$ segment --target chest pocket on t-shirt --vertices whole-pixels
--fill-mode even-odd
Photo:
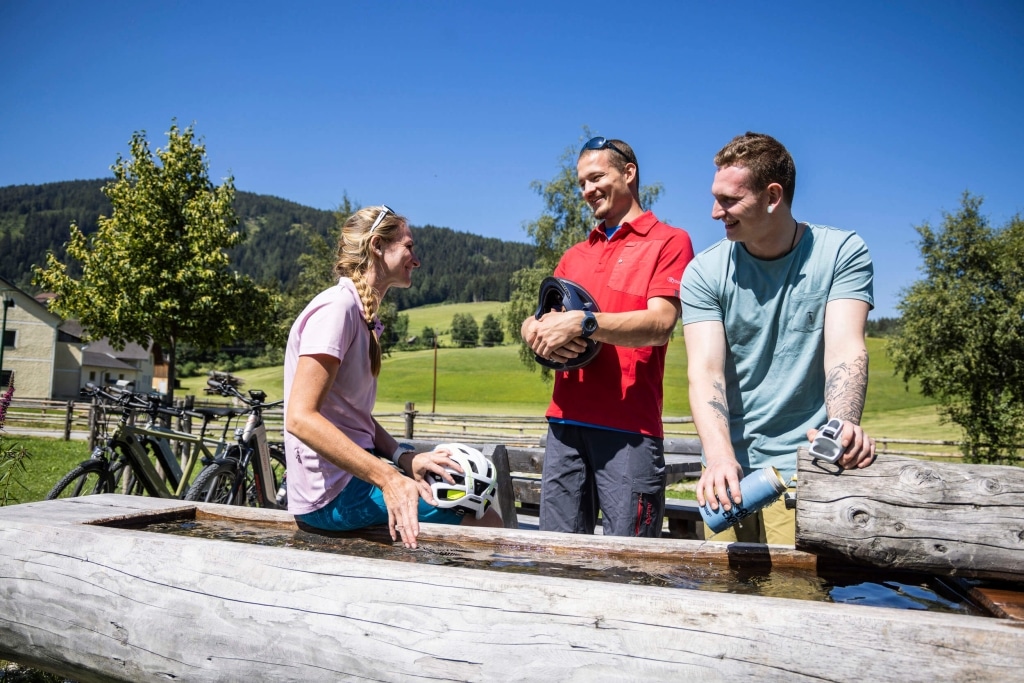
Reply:
[[[662,244],[662,240],[656,241],[638,241],[625,244],[619,253],[611,269],[611,274],[609,280],[609,287],[614,290],[635,296],[646,297]]]
[[[823,328],[825,306],[827,293],[822,292],[799,295],[794,295],[790,301],[788,329],[799,332],[813,332]]]

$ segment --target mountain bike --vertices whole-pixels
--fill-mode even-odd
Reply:
[[[202,458],[204,462],[214,462],[230,444],[227,438],[230,419],[246,412],[230,408],[202,408],[188,411],[164,407],[156,396],[115,389],[105,390],[89,382],[81,392],[84,397],[98,398],[120,409],[120,417],[112,435],[105,442],[94,449],[89,460],[80,463],[61,479],[46,496],[47,500],[103,493],[121,493],[168,498],[183,498],[188,491],[193,472]],[[185,416],[203,419],[198,435],[158,425],[157,421],[161,416],[180,417]],[[227,417],[219,440],[208,438],[206,434],[211,421]],[[171,446],[172,442],[186,445],[188,450],[185,464],[180,464]],[[136,423],[140,416],[143,420],[141,425]]]
[[[264,410],[282,405],[283,401],[267,403],[265,391],[249,390],[248,398],[231,385],[211,379],[206,383],[215,393],[240,400],[247,406],[248,417],[244,426],[235,430],[236,443],[230,446],[223,455],[205,466],[186,495],[186,500],[276,509],[287,509],[286,469],[283,445],[268,443],[263,415]]]

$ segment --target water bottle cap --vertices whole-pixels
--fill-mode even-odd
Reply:
[[[788,487],[780,472],[779,472],[774,466],[770,466],[767,468],[766,475],[767,479],[777,492],[784,492]]]

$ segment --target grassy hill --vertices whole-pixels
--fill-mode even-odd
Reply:
[[[443,347],[438,350],[436,408],[438,413],[479,413],[521,415],[542,415],[550,399],[551,385],[542,381],[539,371],[531,371],[519,362],[515,347],[507,345],[491,348],[460,349]],[[958,438],[956,426],[940,425],[935,402],[922,396],[917,385],[912,382],[909,391],[895,375],[884,350],[885,340],[869,338],[870,373],[864,423],[870,434],[907,438],[938,439]],[[420,411],[430,411],[434,398],[434,351],[397,352],[385,359],[379,383],[377,408],[378,412],[399,412],[407,401],[414,401]],[[690,415],[686,373],[686,353],[681,331],[677,330],[667,354],[664,416]],[[408,310],[411,333],[416,334],[426,325],[440,332],[449,330],[452,315],[469,312],[480,322],[487,313],[499,314],[501,304],[497,302],[429,306]],[[264,389],[273,400],[283,395],[282,368],[262,368],[236,373],[247,381],[246,387]],[[183,393],[201,393],[205,377],[182,379]]]
[[[409,316],[409,335],[419,336],[424,327],[431,327],[438,336],[439,344],[443,346],[451,344],[451,325],[453,317],[457,314],[472,315],[479,327],[487,315],[491,314],[500,319],[503,303],[495,301],[429,305],[405,310],[400,312]]]

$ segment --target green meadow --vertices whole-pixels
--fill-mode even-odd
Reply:
[[[532,370],[521,364],[514,346],[462,349],[441,346],[436,353],[436,412],[451,414],[491,414],[515,416],[542,416],[550,398],[551,384],[541,379],[538,365]],[[884,351],[885,340],[869,338],[870,374],[864,426],[872,436],[905,439],[954,440],[960,437],[956,426],[940,424],[934,401],[922,397],[915,383],[908,388],[894,374]],[[398,412],[411,400],[421,412],[431,412],[435,398],[435,352],[431,350],[397,352],[385,359],[378,387],[377,412]],[[53,484],[77,461],[89,457],[84,441],[63,442],[51,439],[18,438],[34,455],[13,494],[21,502],[41,499]],[[676,417],[690,415],[687,392],[686,353],[681,332],[678,328],[668,350],[665,385],[665,416]],[[424,325],[447,331],[454,313],[471,313],[479,322],[488,312],[499,315],[501,303],[492,302],[425,307],[409,310],[410,330],[420,331]],[[245,382],[244,388],[264,389],[272,401],[283,397],[282,367],[269,367],[236,372]],[[184,378],[178,396],[193,394],[202,398],[206,377]]]
[[[437,335],[439,344],[443,346],[451,344],[451,325],[453,317],[457,314],[471,315],[479,327],[487,315],[492,314],[500,320],[503,303],[494,301],[430,305],[401,311],[409,317],[408,331],[410,336],[419,336],[425,327],[431,327]]]
[[[551,384],[542,380],[538,367],[531,369],[521,364],[514,346],[461,349],[449,347],[445,336],[456,313],[471,313],[479,324],[488,313],[500,316],[501,304],[496,302],[429,306],[408,310],[410,334],[417,335],[426,325],[438,332],[441,346],[436,353],[436,394],[435,389],[435,350],[396,352],[385,358],[379,382],[376,410],[380,412],[399,412],[406,402],[413,401],[420,412],[428,412],[435,406],[438,413],[467,414],[542,415],[550,398]],[[863,423],[871,435],[920,439],[957,439],[960,431],[953,425],[940,424],[935,402],[922,396],[915,382],[908,387],[896,376],[884,349],[885,339],[868,338],[867,343],[870,358],[868,395]],[[686,352],[681,329],[677,329],[668,351],[665,384],[664,416],[675,417],[690,415],[686,373]],[[246,381],[245,387],[263,389],[271,399],[281,398],[283,392],[281,367],[240,371],[236,374]],[[192,393],[200,396],[206,377],[184,378],[179,395]]]

